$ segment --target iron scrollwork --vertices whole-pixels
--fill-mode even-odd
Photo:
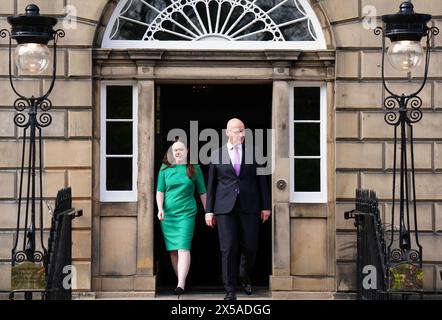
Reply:
[[[395,112],[395,108],[399,107],[399,102],[396,96],[390,96],[384,99],[384,106],[387,111],[386,112],[384,116],[385,122],[390,125],[394,125],[393,126],[397,125],[399,116],[397,112]]]
[[[36,250],[31,253],[24,251],[21,250],[14,253],[13,259],[14,265],[18,263],[18,264],[22,263],[26,261],[31,261],[36,263],[40,263],[43,262],[44,257],[44,253]]]
[[[42,128],[46,127],[50,125],[52,121],[52,116],[48,113],[52,108],[52,102],[48,98],[42,99],[32,99],[18,98],[14,103],[14,109],[19,112],[14,116],[14,124],[18,127],[23,128],[27,128],[31,125],[31,121],[35,121],[36,128]],[[28,109],[28,114],[23,113]],[[37,112],[43,112],[39,116]]]
[[[421,258],[420,253],[416,250],[407,250],[395,249],[390,252],[390,261],[393,263],[402,263],[419,264],[421,260]]]
[[[421,108],[423,103],[421,98],[418,96],[400,96],[402,97],[396,96],[389,96],[384,99],[384,107],[386,111],[384,117],[386,123],[390,125],[395,126],[399,125],[401,120],[400,113],[402,112],[404,117],[404,121],[410,125],[419,122],[423,116]],[[411,108],[407,108],[409,104]]]

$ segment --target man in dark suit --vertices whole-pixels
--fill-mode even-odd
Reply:
[[[227,125],[227,131],[228,141],[226,145],[212,153],[207,186],[206,224],[211,227],[218,226],[219,241],[222,258],[222,270],[224,286],[226,291],[225,300],[235,300],[238,274],[238,253],[241,248],[240,266],[239,270],[241,284],[246,294],[250,295],[252,292],[250,278],[252,267],[254,263],[257,251],[260,218],[264,223],[270,216],[271,203],[265,175],[257,175],[258,165],[255,160],[253,146],[245,145],[244,141],[245,127],[242,121],[238,119],[231,119]]]

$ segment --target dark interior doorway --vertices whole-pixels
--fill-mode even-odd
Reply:
[[[156,86],[156,96],[155,185],[162,159],[171,142],[167,140],[167,134],[171,129],[178,128],[185,130],[189,137],[190,121],[198,121],[198,129],[213,128],[220,134],[225,127],[228,120],[234,117],[243,120],[247,128],[254,129],[271,129],[272,85],[268,84],[252,85],[248,84],[230,85],[212,85],[169,84]],[[203,208],[198,198],[198,211],[191,251],[192,259],[190,270],[187,280],[187,286],[190,290],[217,289],[222,288],[221,268],[217,229],[208,228],[205,224]],[[158,291],[168,290],[176,286],[176,278],[172,268],[168,252],[166,250],[159,222],[155,215],[155,265]],[[271,272],[271,222],[261,225],[259,249],[252,279],[252,283],[257,286],[268,287],[269,276]],[[204,176],[207,184],[207,166],[201,165]],[[271,175],[268,179],[269,190],[271,185]],[[206,143],[199,141],[199,148]]]

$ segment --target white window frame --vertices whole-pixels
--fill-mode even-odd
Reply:
[[[290,202],[297,203],[327,203],[327,120],[327,89],[325,83],[311,82],[313,83],[302,83],[294,82],[290,84],[289,113],[289,128],[290,132],[289,136],[290,146],[289,150],[290,166]],[[294,167],[295,158],[300,159],[305,158],[311,159],[316,157],[306,156],[308,157],[297,157],[294,153],[294,126],[295,122],[303,122],[294,120],[294,87],[320,87],[320,144],[320,166],[321,170],[320,181],[321,192],[294,192],[295,180],[295,165]]]
[[[191,50],[232,50],[271,49],[282,50],[286,49],[295,50],[323,50],[327,48],[323,29],[315,13],[310,4],[307,0],[299,0],[305,12],[311,21],[314,30],[316,34],[317,40],[313,41],[155,41],[133,40],[114,40],[110,39],[112,29],[116,22],[121,11],[125,6],[129,0],[121,0],[116,7],[108,23],[103,38],[101,48],[119,48],[123,49],[134,48],[157,49],[176,49],[180,50],[184,49]]]
[[[138,88],[137,83],[130,81],[107,81],[101,83],[101,95],[100,126],[101,124],[100,135],[101,139],[100,144],[100,202],[137,202],[137,188],[138,166]],[[133,139],[132,170],[132,191],[116,191],[106,190],[107,181],[106,180],[107,165],[106,158],[106,125],[107,121],[106,116],[107,86],[132,86],[132,104]],[[119,155],[115,157],[122,157],[126,158],[130,155]],[[118,121],[118,119],[112,119],[112,121]]]

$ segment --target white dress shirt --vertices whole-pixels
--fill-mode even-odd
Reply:
[[[239,152],[239,162],[241,165],[242,161],[242,144],[234,145],[229,142],[227,142],[227,147],[230,159],[231,159],[232,165],[233,167],[234,155],[234,147],[237,147]]]

